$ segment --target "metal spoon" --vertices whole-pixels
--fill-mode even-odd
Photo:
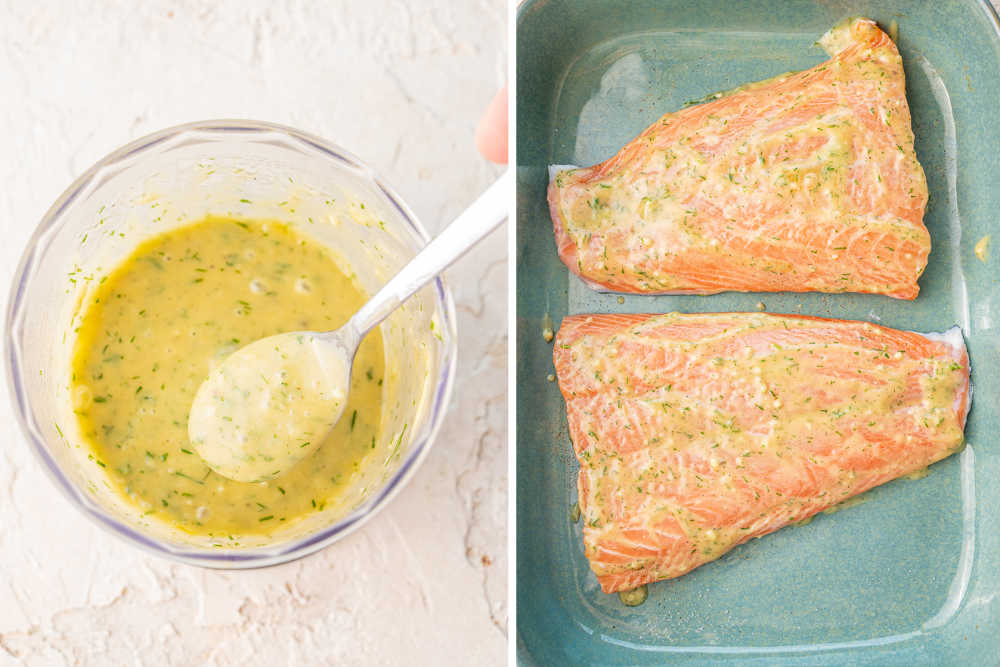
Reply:
[[[339,419],[346,405],[353,360],[362,338],[407,299],[496,228],[507,216],[511,177],[509,170],[423,249],[341,328],[327,332],[300,331],[270,336],[243,347],[224,360],[199,387],[190,410],[188,432],[192,445],[211,468],[227,478],[250,483],[276,478],[317,448]]]

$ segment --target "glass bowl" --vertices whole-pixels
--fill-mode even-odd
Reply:
[[[95,164],[63,193],[45,215],[25,249],[11,287],[6,326],[7,377],[15,410],[28,442],[57,487],[89,518],[119,537],[154,554],[195,565],[222,568],[262,567],[295,559],[322,548],[362,525],[406,483],[428,452],[445,413],[453,381],[456,352],[455,314],[450,292],[439,278],[415,295],[381,325],[386,357],[386,380],[383,392],[381,441],[338,499],[324,509],[266,536],[245,536],[236,547],[206,536],[192,535],[147,516],[117,493],[83,442],[69,396],[72,331],[79,322],[88,292],[142,241],[210,213],[281,220],[328,247],[371,295],[428,241],[428,234],[395,192],[358,159],[333,144],[290,128],[256,121],[221,120],[192,123],[163,130],[128,144]]]

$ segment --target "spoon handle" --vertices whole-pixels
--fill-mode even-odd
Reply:
[[[381,288],[351,319],[347,326],[359,339],[391,313],[404,301],[464,254],[496,228],[507,218],[512,177],[509,169],[442,232],[429,243],[398,273]]]

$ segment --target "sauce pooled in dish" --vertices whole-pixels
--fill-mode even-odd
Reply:
[[[211,217],[144,242],[89,294],[73,351],[72,370],[73,406],[95,463],[104,469],[112,486],[146,512],[188,532],[201,535],[265,534],[327,506],[361,467],[380,436],[384,362],[382,338],[377,328],[363,340],[354,363],[350,391],[342,418],[314,452],[274,479],[253,483],[233,481],[212,471],[189,443],[187,421],[194,394],[213,368],[236,350],[266,336],[297,330],[330,330],[339,327],[366,301],[367,295],[340,268],[327,248],[299,235],[282,223]]]

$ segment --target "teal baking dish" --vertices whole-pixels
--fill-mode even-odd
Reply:
[[[1000,187],[1000,124],[994,120],[1000,93],[1000,24],[992,7],[980,1],[921,2],[654,0],[528,0],[517,15],[517,403],[517,657],[520,665],[644,664],[997,664],[1000,660],[1000,483],[999,404],[1000,318],[1000,248],[980,261],[973,248],[986,235],[1000,236]],[[934,466],[926,479],[896,481],[865,494],[860,504],[745,545],[679,579],[650,585],[646,603],[631,609],[601,592],[583,554],[580,527],[570,520],[577,471],[558,387],[549,381],[552,348],[540,334],[547,315],[556,326],[568,313],[755,310],[760,301],[771,311],[868,320],[903,329],[934,331],[960,324],[969,344],[975,391],[963,452]],[[887,30],[895,23],[905,67],[918,156],[927,172],[931,198],[925,219],[934,247],[915,302],[863,295],[724,294],[711,296],[618,296],[592,292],[567,272],[556,255],[545,198],[548,164],[591,164],[606,158],[662,114],[718,90],[816,64],[827,57],[813,42],[830,27],[848,16],[869,16]]]

